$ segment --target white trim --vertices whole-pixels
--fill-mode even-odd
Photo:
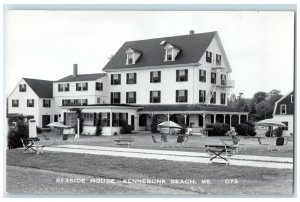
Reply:
[[[287,105],[285,104],[280,104],[280,114],[287,114]],[[282,110],[284,106],[285,108],[285,113],[282,113]]]
[[[276,111],[278,103],[280,102],[292,93],[294,92],[292,91],[290,91],[290,92],[281,98],[277,101],[275,103],[273,114],[274,116],[276,113]]]

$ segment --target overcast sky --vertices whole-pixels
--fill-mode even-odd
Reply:
[[[293,13],[285,12],[186,12],[163,12],[157,11],[151,12],[103,11],[9,11],[7,22],[7,63],[6,67],[7,81],[7,94],[9,94],[22,77],[50,80],[57,80],[68,75],[72,74],[72,65],[77,62],[80,74],[93,73],[99,73],[108,61],[108,57],[116,52],[125,41],[145,39],[188,34],[191,29],[197,33],[218,31],[232,68],[231,79],[235,80],[235,88],[231,91],[236,94],[240,92],[244,93],[244,97],[251,97],[256,91],[264,91],[268,92],[273,89],[280,89],[284,95],[293,89],[294,27],[294,18]]]

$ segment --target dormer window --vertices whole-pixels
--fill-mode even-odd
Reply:
[[[126,65],[131,65],[136,63],[139,58],[142,54],[142,52],[136,49],[130,48],[128,49],[127,49],[125,53],[127,54],[126,63]]]
[[[165,61],[175,61],[176,57],[180,51],[181,50],[180,48],[176,46],[171,44],[167,44],[165,47]]]

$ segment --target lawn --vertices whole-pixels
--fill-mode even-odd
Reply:
[[[49,132],[47,133],[43,133],[38,135],[41,140],[39,144],[42,144],[47,146],[56,145],[71,144],[75,144],[97,146],[107,146],[114,147],[116,146],[114,140],[118,138],[118,136],[81,136],[80,139],[75,141],[73,137],[69,138],[69,140],[63,141],[61,135],[57,135],[53,132]],[[282,146],[282,151],[276,151],[270,152],[266,151],[267,147],[266,145],[260,145],[256,139],[252,140],[248,139],[241,142],[245,144],[246,150],[242,150],[238,153],[241,155],[253,155],[262,156],[285,157],[293,158],[293,142],[291,141],[286,145]],[[208,144],[220,144],[220,139],[225,137],[210,137],[190,136],[188,141],[186,145],[183,149],[174,149],[177,150],[185,151],[202,152],[206,152],[205,145]],[[147,134],[139,133],[134,135],[135,137],[133,148],[145,149],[172,150],[171,146],[167,144],[162,148],[160,143],[153,143],[151,135],[155,136],[158,141],[160,138],[160,134]],[[168,136],[169,141],[176,140],[176,136]],[[265,131],[257,131],[259,136],[263,136]],[[45,140],[44,135],[53,139],[51,141]],[[275,138],[273,138],[273,144],[275,144]],[[265,144],[267,140],[263,140]]]
[[[255,196],[280,195],[292,195],[293,174],[292,170],[234,166],[214,165],[210,165],[195,163],[177,162],[171,161],[142,159],[119,157],[104,156],[81,154],[47,152],[43,155],[36,155],[32,153],[23,153],[22,149],[7,150],[7,165],[53,171],[60,173],[69,173],[88,177],[103,178],[113,178],[118,180],[129,179],[167,179],[168,183],[164,184],[156,184],[155,186],[163,188],[173,188],[174,194],[179,193],[180,190],[191,191],[196,194],[211,195]],[[173,184],[169,183],[170,179],[189,179],[194,180],[197,184]],[[209,179],[211,184],[202,184],[201,180]],[[99,189],[99,194],[106,194],[111,192]],[[136,193],[130,189],[123,192],[129,194]],[[53,183],[42,186],[56,186]],[[74,189],[70,189],[68,193],[73,193]],[[10,176],[9,169],[7,175]],[[6,187],[14,187],[9,185]],[[43,182],[43,179],[38,180]]]

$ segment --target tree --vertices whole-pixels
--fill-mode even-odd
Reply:
[[[272,118],[274,106],[271,105],[269,101],[265,100],[266,101],[263,101],[256,105],[257,117],[255,117],[259,120],[265,119]]]
[[[266,92],[260,91],[258,92],[256,92],[253,97],[253,100],[255,104],[259,104],[261,102],[266,100],[268,95]]]
[[[276,89],[274,89],[268,93],[268,99],[271,105],[274,106],[275,106],[275,102],[279,100],[283,95],[280,93],[282,92]]]

